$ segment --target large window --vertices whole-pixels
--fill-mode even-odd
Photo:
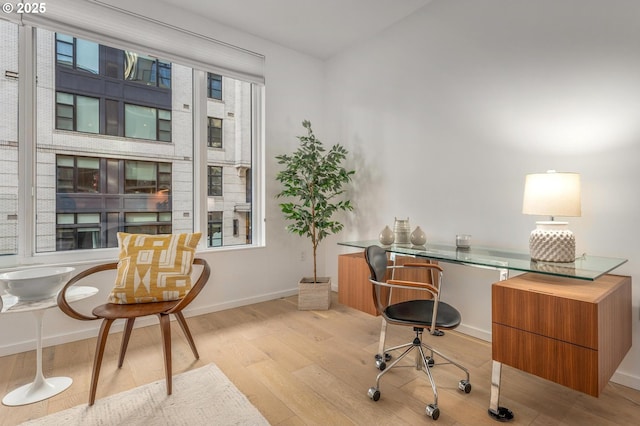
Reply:
[[[10,256],[18,253],[18,237],[20,233],[18,212],[20,191],[24,189],[24,183],[19,175],[18,158],[18,118],[19,114],[18,95],[19,90],[18,69],[18,25],[0,21],[0,62],[2,66],[3,74],[0,81],[0,103],[1,107],[0,122],[0,256]]]
[[[255,145],[262,133],[253,128],[263,115],[257,110],[263,103],[256,93],[255,84],[161,58],[150,49],[143,54],[120,44],[128,35],[118,34],[118,48],[68,33],[68,29],[61,33],[0,20],[0,65],[5,73],[0,95],[3,112],[0,116],[0,212],[5,219],[0,227],[0,264],[15,265],[45,253],[61,252],[47,261],[70,261],[69,251],[85,250],[84,259],[101,259],[101,250],[117,247],[117,232],[165,233],[202,231],[209,247],[263,243],[252,234],[253,194],[248,199],[242,188],[252,187],[250,181]],[[222,119],[213,117],[224,117],[224,130],[227,140],[222,144]],[[18,167],[18,147],[25,162]],[[200,142],[206,138],[215,150]],[[194,177],[202,177],[203,183],[194,182]],[[97,6],[80,4],[80,8]],[[204,63],[201,57],[193,63]]]

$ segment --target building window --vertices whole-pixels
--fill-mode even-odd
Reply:
[[[223,183],[222,172],[223,168],[219,166],[208,166],[208,196],[223,196]]]
[[[63,66],[95,74],[99,74],[99,45],[93,42],[58,33],[56,36],[56,60],[57,64]]]
[[[171,233],[171,228],[172,214],[169,212],[161,212],[157,213],[153,212],[134,212],[130,213],[125,213],[125,224],[124,231],[130,233],[139,233],[156,235],[161,234],[167,234]]]
[[[222,119],[210,117],[208,117],[208,147],[213,148],[222,148],[223,144],[222,129]]]
[[[101,217],[100,213],[68,213],[60,214],[56,214],[57,220],[56,251],[87,249],[101,248],[101,234],[100,229]]]
[[[147,85],[170,89],[171,87],[171,64],[152,57],[141,55],[137,53],[129,51],[124,51],[124,76],[125,80],[138,82]]]
[[[207,94],[208,97],[213,99],[222,100],[222,76],[216,74],[208,73],[208,77]]]
[[[136,105],[126,104],[124,109],[125,119],[125,137],[170,142],[171,140],[171,112],[154,108]]]
[[[219,247],[223,245],[223,212],[208,212],[208,222],[207,243],[208,247]]]
[[[172,204],[171,193],[172,167],[170,163],[81,156],[56,155],[57,170],[56,205],[56,250],[60,251],[112,247],[117,247],[117,232],[159,234],[172,232]]]
[[[90,97],[83,96],[60,92],[56,92],[56,128],[62,130],[68,130],[89,133],[100,133],[100,128],[99,124],[100,116],[99,99]]]

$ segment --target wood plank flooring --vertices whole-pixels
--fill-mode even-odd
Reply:
[[[329,311],[297,311],[296,296],[190,318],[189,324],[200,353],[200,360],[195,360],[179,328],[172,322],[173,368],[176,374],[214,362],[229,377],[273,425],[497,425],[487,414],[490,388],[491,344],[451,331],[442,337],[427,337],[430,344],[458,360],[470,370],[473,389],[469,395],[457,390],[457,382],[464,377],[454,366],[437,366],[433,371],[438,387],[438,404],[442,413],[436,423],[424,414],[425,405],[434,399],[426,376],[410,367],[391,372],[381,381],[381,399],[375,403],[367,397],[367,389],[375,384],[376,369],[373,357],[377,349],[380,319],[339,304],[335,295]],[[505,366],[503,372],[501,404],[515,411],[514,425],[636,425],[640,416],[640,391],[609,383],[600,398],[594,398]],[[87,402],[95,338],[43,349],[44,376],[71,376],[75,381],[68,390],[48,400],[22,407],[0,406],[0,425],[12,425]],[[123,369],[116,368],[121,334],[111,335],[108,342],[97,392],[100,398],[164,378],[164,374],[159,328],[151,326],[133,330]],[[32,380],[35,367],[35,350],[0,358],[0,396]],[[413,340],[411,328],[389,327],[388,344],[398,344]]]

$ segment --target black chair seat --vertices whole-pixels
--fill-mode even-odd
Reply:
[[[417,326],[422,325],[430,328],[432,321],[434,300],[412,300],[391,305],[384,310],[383,315],[389,323],[399,323]],[[439,301],[438,306],[437,318],[435,328],[452,329],[458,326],[461,321],[461,316],[458,310],[445,302]]]

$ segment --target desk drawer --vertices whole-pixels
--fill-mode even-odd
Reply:
[[[493,359],[513,367],[593,396],[598,396],[600,388],[598,369],[598,351],[564,342],[554,339],[494,323],[492,327],[493,338],[494,342],[500,342],[500,345],[493,344]]]
[[[562,297],[539,289],[506,287],[497,284],[492,287],[493,322],[578,345],[597,350],[598,346],[598,305],[590,302]]]

